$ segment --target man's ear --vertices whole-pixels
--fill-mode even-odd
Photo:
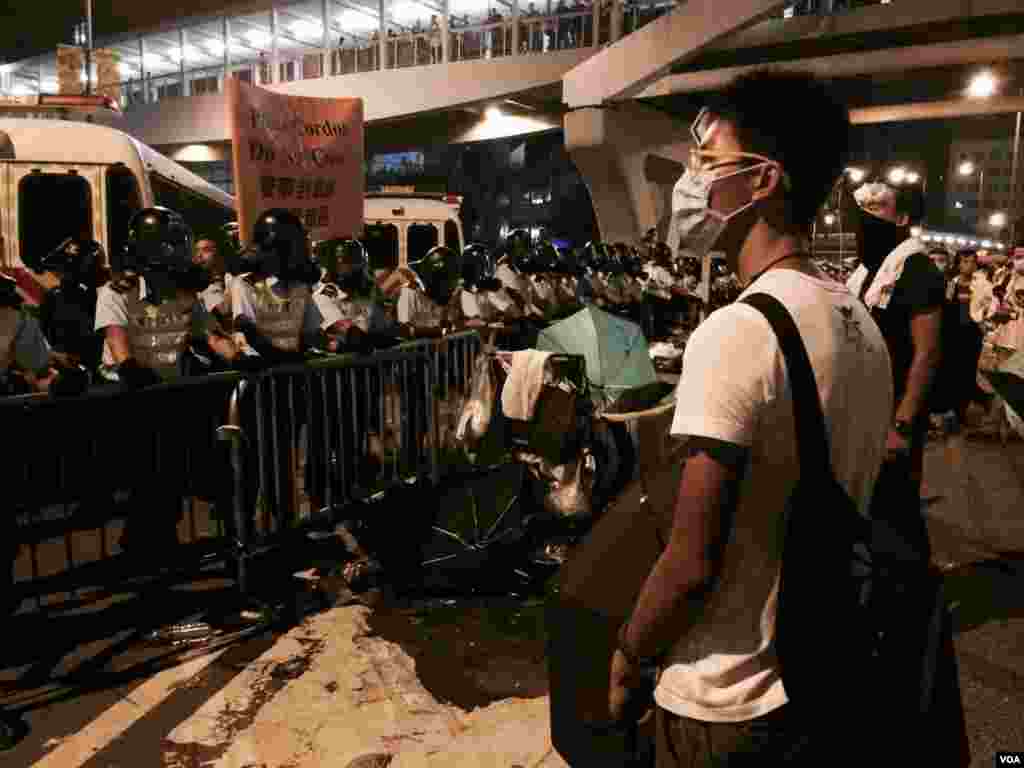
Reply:
[[[782,184],[783,175],[780,166],[773,164],[769,164],[761,167],[754,177],[754,190],[752,196],[752,200],[760,200],[765,199],[773,195]]]

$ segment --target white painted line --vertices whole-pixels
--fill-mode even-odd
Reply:
[[[129,695],[104,711],[76,734],[71,734],[53,751],[33,764],[33,768],[79,768],[128,730],[132,725],[145,716],[182,687],[183,683],[195,677],[228,649],[223,649],[162,671],[131,690]]]

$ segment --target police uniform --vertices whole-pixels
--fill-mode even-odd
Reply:
[[[261,278],[254,273],[249,272],[237,276],[232,280],[229,295],[229,303],[236,330],[234,337],[244,355],[253,356],[260,354],[250,339],[246,337],[244,331],[237,330],[241,320],[249,321],[279,352],[298,355],[303,322],[312,296],[310,287],[304,283],[294,282],[286,283],[273,276]]]
[[[445,324],[446,314],[445,308],[432,300],[427,294],[421,283],[418,279],[416,284],[403,286],[399,294],[396,311],[398,323],[402,325],[410,325],[417,328],[443,328]]]
[[[97,296],[95,331],[102,331],[111,326],[124,327],[127,332],[132,355],[140,366],[153,370],[163,379],[173,378],[178,372],[179,358],[192,332],[192,314],[196,299],[195,293],[183,289],[177,291],[174,297],[157,304],[149,300],[146,279],[139,274],[116,279],[101,287]],[[104,340],[99,374],[108,381],[119,381],[118,364],[114,358],[108,341]]]

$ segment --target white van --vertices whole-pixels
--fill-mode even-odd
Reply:
[[[89,237],[103,244],[109,262],[110,254],[119,254],[126,239],[130,218],[142,208],[160,205],[180,212],[196,233],[215,235],[223,224],[236,219],[234,199],[195,174],[115,128],[77,121],[17,118],[0,118],[0,221],[0,232],[3,238],[2,266],[7,269],[32,268],[38,260],[69,236]]]
[[[458,214],[463,198],[455,195],[389,191],[380,193],[368,192],[365,197],[364,210],[365,229],[363,239],[373,269],[381,269],[405,266],[421,258],[434,246],[443,245],[461,253],[464,246],[463,229]]]

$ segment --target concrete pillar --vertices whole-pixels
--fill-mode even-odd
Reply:
[[[442,0],[441,9],[442,15],[440,21],[442,48],[442,62],[446,64],[451,60],[449,18],[450,20],[450,4],[449,0]]]
[[[142,101],[144,104],[149,102],[149,93],[148,82],[146,74],[145,55],[145,44],[144,39],[140,36],[138,41],[140,66],[139,67],[139,79],[142,90]]]
[[[270,11],[271,56],[270,67],[270,84],[278,83],[280,78],[279,66],[278,23],[278,12],[276,7],[272,7]]]
[[[386,26],[385,5],[385,0],[378,0],[379,20],[379,47],[378,51],[379,63],[379,69],[383,70],[387,68],[387,50],[388,42]]]
[[[179,68],[182,96],[189,96],[190,92],[188,79],[185,72],[186,64],[186,60],[185,51],[187,43],[187,31],[183,28],[179,28],[179,53],[180,57]]]
[[[329,5],[332,0],[321,0],[321,12],[323,32],[322,37],[322,60],[320,76],[322,78],[326,77],[329,69],[333,44],[329,13]]]
[[[634,103],[617,104],[614,110],[597,107],[580,109],[566,114],[564,120],[566,149],[586,183],[591,196],[602,241],[637,242],[648,228],[657,227],[660,237],[665,238],[671,207],[671,194],[675,183],[681,175],[691,144],[685,125],[669,118],[659,111]]]

